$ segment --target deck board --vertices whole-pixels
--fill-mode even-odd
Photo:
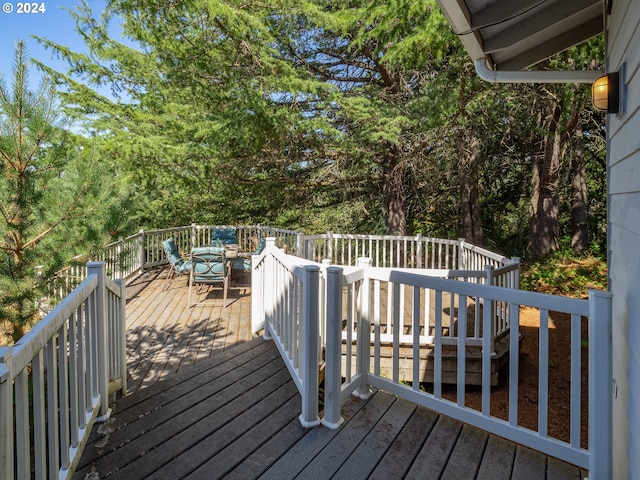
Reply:
[[[322,426],[305,430],[298,420],[301,410],[301,399],[275,344],[250,336],[250,288],[244,284],[232,286],[227,307],[223,308],[219,287],[200,293],[209,296],[206,304],[189,308],[186,301],[187,291],[184,277],[165,284],[162,271],[152,271],[128,285],[128,365],[130,376],[129,395],[117,400],[112,419],[94,429],[73,479],[109,478],[272,479],[376,479],[417,478],[540,479],[559,480],[584,478],[585,473],[574,467],[378,390],[366,401],[353,396],[345,400],[341,411],[345,423],[335,431]]]
[[[477,476],[478,480],[507,480],[511,478],[516,445],[500,437],[490,435],[487,444]]]
[[[385,456],[379,463],[369,477],[372,480],[388,480],[396,478],[404,478],[414,459],[422,447],[423,443],[438,419],[438,415],[432,411],[424,408],[416,408],[404,428],[398,435],[393,443],[387,451]]]
[[[443,416],[439,416],[438,420],[424,443],[422,448],[407,475],[408,478],[439,478],[445,468],[462,428],[462,424],[448,417]]]
[[[464,425],[441,478],[444,480],[454,480],[466,478],[474,478],[479,468],[486,445],[488,437],[487,433],[475,427],[468,425]]]
[[[375,395],[339,432],[329,445],[325,447],[322,452],[309,462],[296,478],[301,480],[318,478],[320,471],[324,478],[332,478],[343,463],[347,461],[349,457],[366,437],[372,426],[376,425],[393,403],[393,397]]]
[[[335,479],[367,479],[373,471],[415,410],[416,406],[410,402],[404,401],[395,401],[376,425],[341,466],[334,476]]]

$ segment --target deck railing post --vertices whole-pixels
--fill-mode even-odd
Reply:
[[[252,333],[254,334],[265,328],[264,305],[263,279],[265,266],[264,263],[261,268],[256,268],[260,257],[259,255],[252,255],[251,282],[251,299],[252,311],[251,309],[252,325]]]
[[[521,261],[520,257],[512,257],[511,259],[513,263],[518,265],[517,269],[511,272],[511,277],[512,275],[511,281],[509,287],[516,290],[520,289],[520,275]]]
[[[333,252],[333,232],[328,230],[327,235],[327,256],[331,261],[331,263],[339,263],[334,259]]]
[[[324,402],[324,416],[322,423],[329,428],[334,429],[339,427],[344,420],[341,416],[341,365],[342,325],[342,282],[343,268],[331,266],[326,268],[326,330],[325,379]]]
[[[416,239],[416,254],[417,260],[416,265],[415,263],[416,268],[422,268],[422,263],[423,265],[422,259],[423,245],[422,236],[421,234],[417,234]]]
[[[264,265],[265,271],[261,287],[261,291],[257,294],[261,294],[264,302],[264,310],[265,314],[264,323],[264,329],[263,338],[266,340],[272,340],[270,329],[273,325],[276,298],[275,297],[275,270],[274,261],[269,252],[276,248],[276,237],[267,237],[265,248],[267,252]],[[254,296],[256,293],[252,293]]]
[[[466,252],[465,247],[465,239],[463,238],[459,238],[458,240],[459,244],[458,247],[459,251],[458,258],[458,269],[463,270],[468,269]]]
[[[116,282],[120,288],[120,296],[118,308],[118,320],[120,323],[118,330],[119,336],[118,347],[118,351],[115,353],[118,358],[119,366],[119,374],[121,379],[122,391],[123,396],[127,394],[127,373],[126,350],[126,280],[122,279]]]
[[[14,480],[14,444],[13,421],[13,383],[10,377],[11,347],[0,347],[0,480]]]
[[[97,275],[98,281],[98,285],[96,291],[96,324],[95,339],[97,348],[96,355],[97,381],[98,392],[100,396],[100,408],[99,417],[95,420],[100,422],[105,421],[110,417],[109,401],[108,396],[108,333],[107,323],[105,281],[105,262],[89,262],[87,265],[87,276]]]
[[[116,249],[115,259],[113,260],[114,264],[112,265],[111,278],[116,279],[125,278],[122,271],[123,261],[122,257],[123,255],[123,244],[124,242],[123,237],[119,236],[117,244]]]
[[[307,258],[306,246],[305,244],[304,235],[301,231],[296,234],[296,250],[295,255],[302,258]]]
[[[191,250],[192,250],[198,246],[196,236],[197,238],[197,227],[195,223],[192,223],[191,226],[190,244]]]
[[[370,316],[371,298],[371,287],[369,283],[367,269],[372,266],[372,258],[359,258],[357,262],[358,266],[366,271],[359,289],[357,303],[357,327],[356,374],[361,374],[360,386],[354,391],[354,395],[363,399],[367,399],[370,395],[368,381],[368,375],[370,371],[370,331],[371,320]]]
[[[484,315],[484,319],[490,319],[491,328],[490,339],[490,347],[492,356],[495,352],[496,319],[495,299],[483,299],[484,303],[483,307],[490,311]],[[495,281],[494,274],[494,268],[490,265],[485,265],[484,269],[486,277],[485,285],[494,286]],[[483,332],[487,330],[483,328]]]
[[[327,259],[322,261],[320,280],[319,317],[319,324],[318,349],[318,363],[320,366],[324,362],[323,353],[323,347],[326,343],[327,328],[326,323],[327,325],[327,279],[326,274],[327,268],[331,265],[329,260]]]
[[[139,262],[139,274],[143,274],[145,269],[146,258],[145,253],[145,232],[143,228],[139,232],[139,236],[138,240],[139,244],[138,256]]]
[[[609,480],[612,475],[612,329],[611,323],[612,319],[611,301],[612,293],[603,291],[589,290],[589,299],[589,410],[589,478]]]
[[[300,422],[305,427],[312,427],[320,424],[318,413],[318,352],[318,327],[319,279],[319,267],[315,265],[308,265],[303,268],[303,315],[301,325],[301,339],[303,348],[302,361],[302,383],[303,387],[302,398],[302,412],[300,416]]]

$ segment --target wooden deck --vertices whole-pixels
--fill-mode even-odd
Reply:
[[[299,422],[301,399],[274,344],[250,336],[250,288],[234,285],[230,290],[230,305],[224,310],[219,289],[212,288],[211,306],[187,307],[185,279],[176,280],[165,291],[156,271],[152,272],[128,285],[128,345],[131,394],[117,400],[111,420],[93,430],[74,479],[125,478],[281,479],[378,478],[386,480],[402,478],[431,479],[577,479],[585,477],[586,472],[405,401],[381,391],[376,391],[368,401],[350,398],[343,407],[344,424],[336,431],[322,427],[303,429]]]

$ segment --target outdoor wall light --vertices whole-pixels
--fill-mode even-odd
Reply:
[[[619,113],[620,99],[620,76],[619,72],[611,72],[597,79],[592,85],[592,96],[593,104],[596,109],[610,113]]]

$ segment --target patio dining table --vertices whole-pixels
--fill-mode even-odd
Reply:
[[[219,248],[224,248],[224,252],[227,265],[230,285],[232,281],[233,261],[239,258],[250,258],[252,253],[240,251],[240,246],[237,244],[223,244],[221,245],[204,245],[192,248],[191,253],[193,255],[202,256],[206,257],[206,254],[219,253]]]

